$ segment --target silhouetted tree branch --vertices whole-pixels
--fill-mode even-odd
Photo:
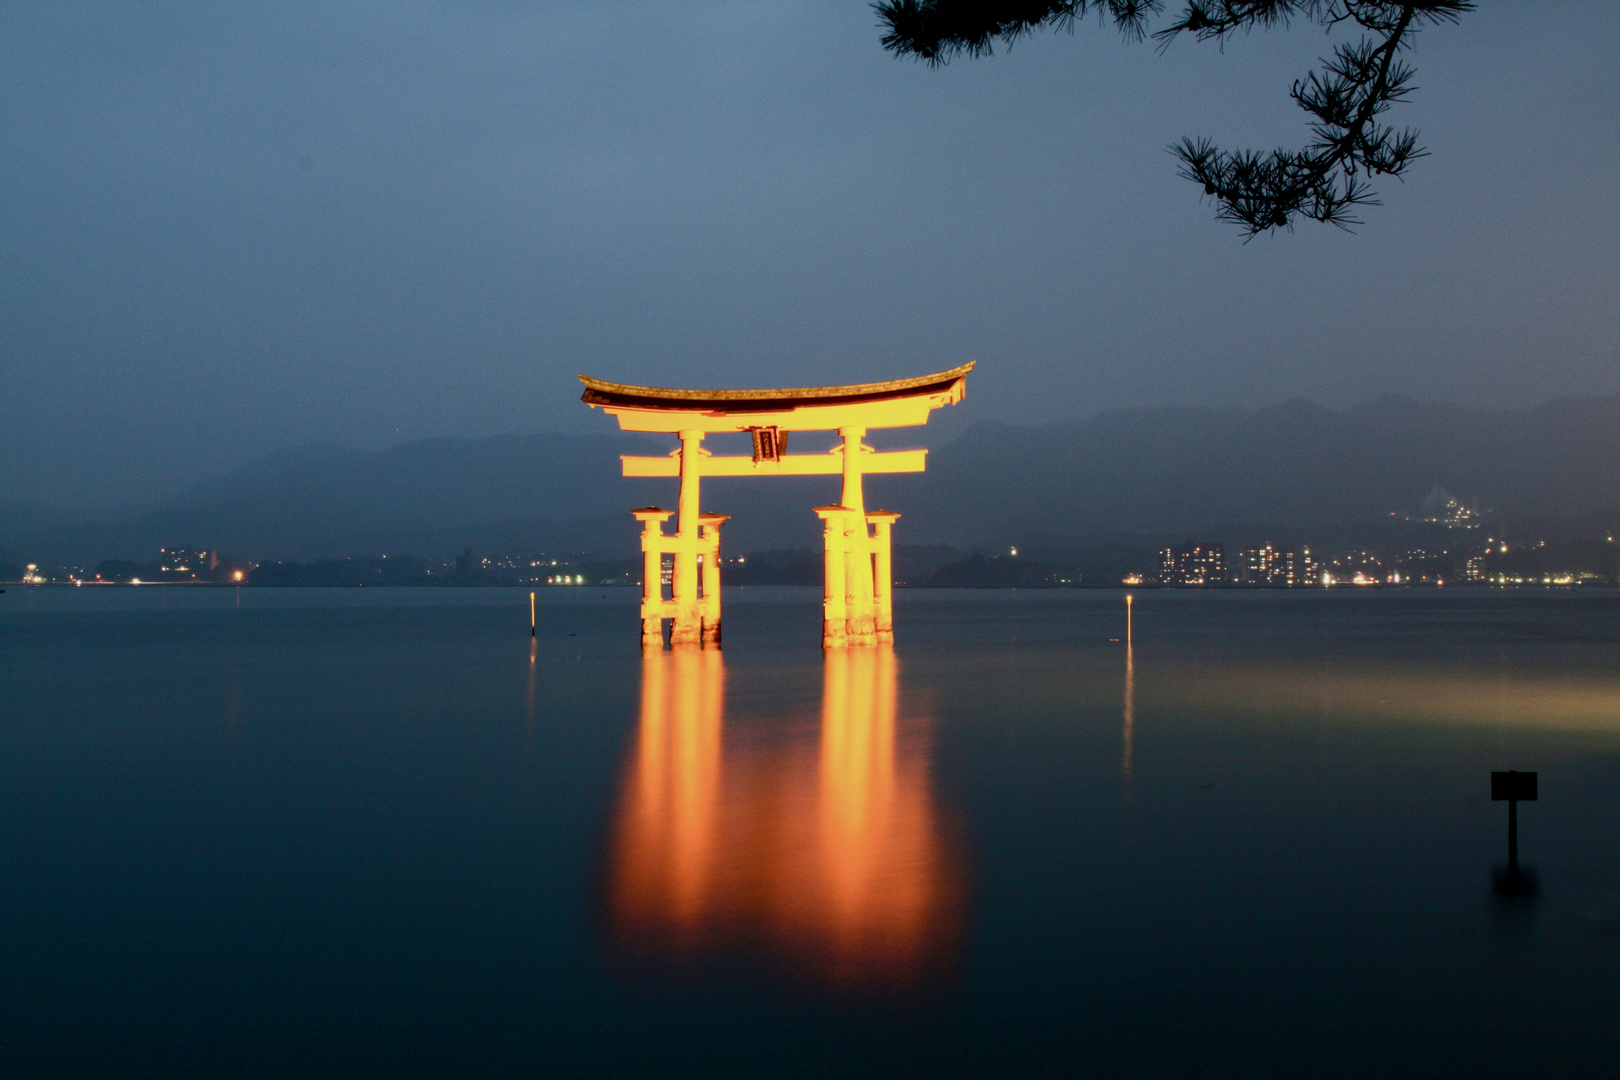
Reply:
[[[1412,129],[1395,130],[1379,119],[1392,105],[1411,96],[1414,70],[1398,57],[1421,27],[1453,21],[1475,8],[1474,0],[1430,0],[1406,4],[1379,0],[1189,0],[1179,16],[1154,32],[1149,21],[1164,10],[1160,0],[888,0],[873,5],[885,30],[881,44],[888,51],[939,66],[958,56],[980,57],[1044,26],[1071,30],[1077,21],[1094,13],[1134,41],[1151,35],[1164,50],[1181,33],[1191,33],[1200,41],[1223,41],[1234,32],[1287,27],[1297,19],[1332,29],[1348,22],[1363,30],[1359,41],[1338,44],[1319,70],[1292,84],[1291,96],[1310,116],[1311,141],[1300,149],[1222,151],[1207,139],[1186,138],[1168,149],[1181,162],[1180,175],[1200,185],[1217,206],[1217,217],[1241,226],[1246,237],[1292,225],[1297,216],[1346,228],[1359,223],[1356,207],[1378,204],[1369,179],[1378,175],[1400,177],[1413,160],[1426,155]]]

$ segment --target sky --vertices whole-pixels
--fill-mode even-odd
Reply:
[[[901,377],[977,361],[966,399],[917,441],[936,444],[969,422],[1047,423],[1129,406],[1263,406],[1299,396],[1341,407],[1389,393],[1495,410],[1620,389],[1620,28],[1608,2],[1497,2],[1416,40],[1417,94],[1389,118],[1419,128],[1429,152],[1351,234],[1312,224],[1245,243],[1176,172],[1165,146],[1187,134],[1258,148],[1303,142],[1304,121],[1286,92],[1335,41],[1313,26],[1251,35],[1219,47],[1182,39],[1162,55],[1093,22],[938,70],[883,53],[872,12],[861,2],[627,2],[17,3],[0,4],[0,497],[90,508],[161,497],[275,449],[315,441],[369,449],[421,437],[613,430],[611,421],[579,404],[575,373],[661,386],[811,386]]]

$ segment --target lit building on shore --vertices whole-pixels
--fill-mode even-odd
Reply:
[[[1301,583],[1302,567],[1294,550],[1267,545],[1244,549],[1236,566],[1238,580],[1246,584],[1276,586],[1293,586]]]
[[[208,576],[218,568],[220,560],[217,551],[178,547],[165,547],[160,549],[159,569],[163,574],[176,575],[188,574],[195,578]]]
[[[1160,582],[1167,585],[1204,586],[1223,583],[1225,579],[1224,548],[1219,544],[1194,544],[1163,549],[1161,556]]]

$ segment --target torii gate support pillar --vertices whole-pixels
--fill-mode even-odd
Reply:
[[[730,518],[727,514],[703,513],[698,516],[701,529],[701,576],[702,594],[700,602],[701,624],[701,640],[704,645],[720,645],[721,639],[720,526]]]
[[[849,510],[840,504],[815,508],[815,513],[824,520],[824,623],[822,643],[824,649],[841,649],[847,645],[847,622],[846,561],[845,543]]]
[[[871,538],[864,504],[862,455],[873,453],[861,441],[866,432],[865,427],[846,426],[839,428],[843,441],[843,485],[841,503],[845,509],[844,528],[846,611],[846,644],[852,646],[872,645],[876,642],[873,604],[874,594]]]
[[[700,547],[699,497],[702,430],[688,430],[678,432],[681,443],[679,509],[675,541],[672,586],[674,610],[670,641],[671,647],[696,646],[701,644],[702,613],[699,600],[699,581],[698,558]]]
[[[892,644],[894,640],[892,590],[892,525],[901,515],[894,512],[879,510],[865,515],[873,530],[872,542],[874,629],[876,644]]]
[[[720,644],[720,526],[729,519],[728,515],[696,512],[698,486],[696,441],[683,438],[680,511],[677,531],[673,536],[663,532],[663,524],[673,513],[658,507],[647,507],[631,512],[644,525],[641,540],[643,555],[642,644],[644,649],[663,649],[663,619],[672,618],[671,647]],[[673,598],[664,600],[662,585],[663,554],[674,553]]]
[[[662,623],[669,606],[663,598],[662,581],[662,557],[670,539],[663,531],[663,524],[674,512],[657,507],[645,507],[631,512],[643,526],[641,544],[643,555],[643,597],[641,605],[642,634],[641,639],[643,650],[654,649],[661,651],[663,647]]]

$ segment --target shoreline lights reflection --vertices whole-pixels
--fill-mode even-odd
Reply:
[[[640,960],[675,966],[723,959],[847,991],[900,989],[921,983],[949,969],[960,935],[963,882],[958,858],[940,822],[931,787],[928,719],[900,711],[897,666],[891,649],[880,648],[826,654],[820,731],[807,723],[755,723],[726,717],[724,664],[720,650],[654,651],[644,656],[640,729],[628,767],[608,858],[607,919],[615,948]]]

